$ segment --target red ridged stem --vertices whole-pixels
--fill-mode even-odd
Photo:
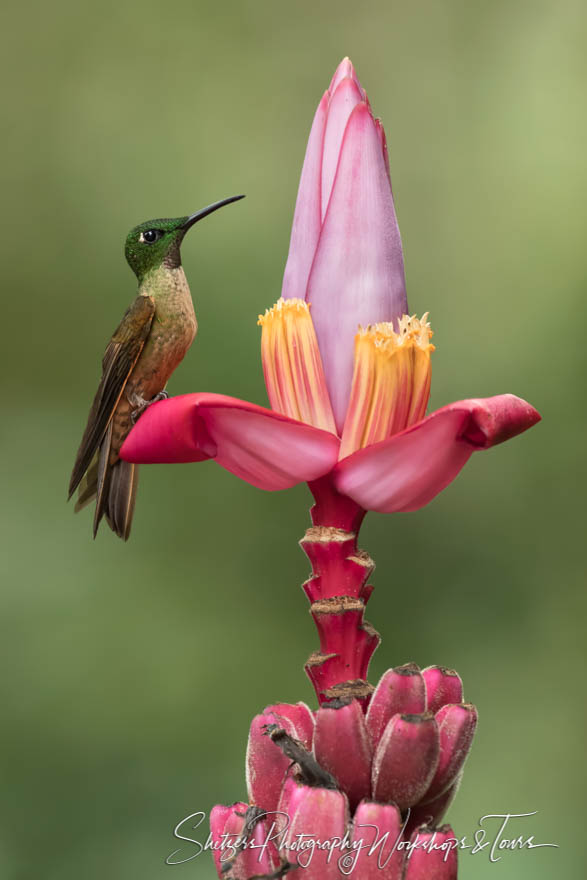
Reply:
[[[309,658],[305,668],[315,690],[320,704],[339,699],[358,699],[365,709],[373,689],[367,680],[369,662],[380,640],[378,633],[364,620],[364,610],[373,588],[366,582],[374,568],[373,560],[357,547],[357,537],[365,512],[349,498],[338,493],[327,476],[309,484],[316,502],[311,511],[313,526],[309,528],[300,543],[312,566],[312,575],[302,586],[311,604],[310,611],[316,625],[320,640],[320,649]]]

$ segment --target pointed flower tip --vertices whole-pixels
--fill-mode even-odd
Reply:
[[[353,80],[359,89],[363,98],[366,98],[366,94],[359,80],[354,67],[349,57],[345,56],[339,64],[332,78],[328,91],[330,95],[333,95],[341,81],[346,78]]]

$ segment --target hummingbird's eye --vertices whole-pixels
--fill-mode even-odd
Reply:
[[[156,241],[160,238],[162,234],[160,230],[155,229],[151,229],[142,233],[139,240],[148,243],[152,243]]]

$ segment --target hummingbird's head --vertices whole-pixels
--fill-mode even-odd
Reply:
[[[126,239],[125,254],[127,261],[140,282],[149,272],[160,267],[175,268],[181,265],[180,246],[187,231],[197,222],[223,206],[243,198],[243,194],[216,202],[193,214],[178,218],[155,219],[142,223],[131,230]]]

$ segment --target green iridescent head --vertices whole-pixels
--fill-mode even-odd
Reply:
[[[223,206],[243,198],[243,194],[216,202],[191,215],[173,219],[167,218],[147,221],[133,228],[126,238],[125,255],[128,263],[140,282],[149,272],[160,267],[175,268],[181,265],[180,246],[187,231],[197,222]]]

